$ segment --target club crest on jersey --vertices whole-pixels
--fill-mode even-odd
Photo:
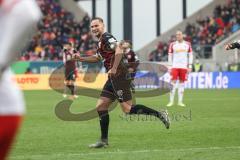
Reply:
[[[118,96],[121,97],[123,96],[123,90],[118,90],[117,93]]]

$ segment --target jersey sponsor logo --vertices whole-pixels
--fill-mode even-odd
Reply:
[[[176,53],[187,52],[187,50],[185,49],[176,49],[175,51]]]
[[[123,90],[117,90],[117,95],[120,97],[124,96],[123,95]]]
[[[67,56],[66,54],[66,60],[68,61],[72,60],[72,56],[68,54]]]
[[[111,38],[107,41],[110,43],[117,42],[116,40],[117,39]]]

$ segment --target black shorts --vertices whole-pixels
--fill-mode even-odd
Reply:
[[[125,76],[117,76],[119,77],[111,78],[109,77],[104,86],[100,96],[109,98],[113,101],[117,100],[116,99],[121,103],[121,102],[125,102],[131,100],[132,98],[130,87],[131,87],[131,79],[130,79]]]
[[[75,74],[75,70],[65,70],[65,80],[68,81],[75,81],[76,77]]]

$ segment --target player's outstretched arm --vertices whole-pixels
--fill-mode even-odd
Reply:
[[[232,43],[230,43],[225,46],[225,50],[229,50],[236,49],[234,48],[240,49],[240,40]]]

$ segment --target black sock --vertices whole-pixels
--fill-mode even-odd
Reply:
[[[107,110],[105,111],[98,111],[99,116],[100,120],[101,134],[101,139],[104,140],[108,139],[108,134],[109,120],[109,115]]]
[[[70,90],[72,95],[75,95],[74,89],[75,91],[74,86],[75,85],[67,85],[67,86]]]
[[[159,118],[160,116],[160,112],[156,111],[157,110],[152,109],[140,104],[135,104],[137,105],[132,105],[131,109],[129,113],[130,114],[138,114],[151,115]]]

